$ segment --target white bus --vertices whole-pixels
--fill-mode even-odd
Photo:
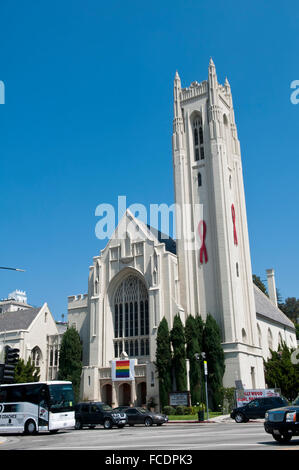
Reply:
[[[38,382],[0,385],[0,434],[5,433],[17,433],[34,434],[40,431],[48,431],[55,434],[60,429],[66,429],[75,427],[74,395],[72,383],[67,381],[46,381],[44,382]]]

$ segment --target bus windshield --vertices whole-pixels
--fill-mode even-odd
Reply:
[[[74,411],[74,396],[72,384],[50,384],[49,387],[50,402],[49,403],[49,411],[54,413],[63,412]]]

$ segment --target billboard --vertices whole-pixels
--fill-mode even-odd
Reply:
[[[267,397],[280,396],[280,389],[246,389],[242,390],[237,388],[236,393],[236,399],[237,407],[243,406],[250,402],[251,401],[256,398],[262,398]]]

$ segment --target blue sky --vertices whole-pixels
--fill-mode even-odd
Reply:
[[[231,85],[242,155],[253,272],[265,279],[265,269],[275,268],[277,285],[283,297],[299,296],[298,277],[298,238],[299,228],[298,205],[298,181],[299,162],[298,139],[299,105],[290,103],[291,81],[299,79],[298,48],[298,9],[295,1],[281,2],[252,1],[245,5],[237,1],[209,2],[189,0],[117,1],[81,0],[13,2],[0,0],[0,79],[5,85],[5,105],[0,105],[0,217],[0,266],[17,266],[26,269],[26,274],[0,270],[0,298],[17,288],[27,291],[29,302],[38,306],[47,301],[56,319],[67,312],[67,296],[87,292],[88,266],[106,243],[95,237],[95,208],[104,202],[116,205],[118,195],[126,195],[128,204],[172,203],[174,199],[171,150],[173,82],[175,71],[179,71],[183,86],[207,79],[209,57],[213,57],[220,83],[227,76]]]

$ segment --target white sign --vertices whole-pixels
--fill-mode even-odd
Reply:
[[[280,396],[280,392],[276,389],[247,389],[243,390],[236,390],[236,395],[237,407],[243,406],[245,405],[256,398],[272,397],[276,396]]]
[[[169,405],[172,406],[180,406],[178,405],[185,406],[189,406],[190,404],[190,392],[172,392],[174,393],[169,393]]]

